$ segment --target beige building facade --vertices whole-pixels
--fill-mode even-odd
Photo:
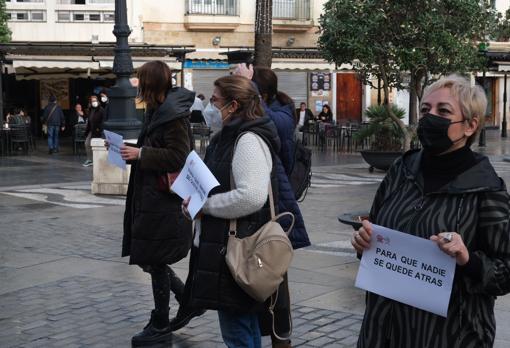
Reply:
[[[253,49],[256,0],[173,0],[170,6],[166,0],[145,0],[140,19],[143,23],[143,41],[149,44],[193,46],[194,52],[186,56],[183,82],[185,86],[209,97],[212,91],[213,81],[217,78],[229,73],[229,68],[224,52],[238,50]],[[297,104],[305,101],[315,113],[319,113],[325,103],[335,108],[335,66],[320,58],[316,48],[318,37],[318,22],[325,0],[273,0],[273,33],[272,42],[274,54],[272,67],[279,77],[279,88],[289,94]],[[312,91],[312,78],[316,78],[317,74],[326,74],[326,89]]]

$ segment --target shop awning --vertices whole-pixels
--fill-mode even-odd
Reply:
[[[74,69],[89,70],[87,69],[95,70],[99,70],[99,63],[94,61],[88,60],[54,59],[50,60],[46,59],[38,59],[35,57],[32,59],[23,59],[13,58],[13,66],[16,71],[19,69],[61,69],[65,70]]]
[[[302,59],[290,60],[272,59],[272,69],[281,70],[292,70],[323,71],[348,70],[352,69],[352,65],[344,64],[340,68],[336,68],[334,64],[331,64],[324,60],[314,60]]]
[[[45,56],[15,55],[7,55],[6,60],[11,62],[8,72],[16,74],[16,80],[37,80],[50,79],[73,78],[94,78],[98,76],[108,77],[110,76],[104,76],[112,73],[106,70],[100,70],[99,62],[93,61],[92,57],[58,56]]]
[[[181,63],[174,59],[172,60],[162,59],[158,58],[157,60],[160,60],[166,63],[170,68],[171,69],[176,70],[180,70],[181,68]],[[156,59],[157,58],[147,59],[140,59],[137,57],[133,58],[132,57],[133,65],[133,69],[137,69],[147,62],[151,61]],[[103,69],[112,69],[113,67],[113,57],[110,59],[103,59],[99,60],[99,67]]]
[[[56,56],[21,56],[9,55],[5,57],[11,64],[6,65],[8,68],[8,73],[16,73],[16,80],[30,80],[34,79],[38,80],[47,79],[74,78],[94,78],[98,77],[109,78],[116,78],[112,72],[113,64],[113,57],[100,57],[103,59],[98,59],[94,57]],[[164,59],[152,57],[133,57],[133,68],[136,69],[149,61],[156,59],[160,59],[167,63],[172,70],[181,70],[181,63],[174,58],[170,59]]]

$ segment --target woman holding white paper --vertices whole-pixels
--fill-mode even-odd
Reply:
[[[179,302],[183,300],[184,285],[169,266],[185,257],[191,246],[191,223],[181,214],[181,198],[169,190],[170,181],[183,166],[192,146],[192,135],[189,120],[190,108],[194,99],[194,93],[182,88],[172,88],[172,74],[166,63],[159,61],[145,63],[138,71],[139,85],[139,98],[145,102],[147,106],[143,126],[136,145],[126,145],[121,148],[121,155],[131,166],[124,221],[124,235],[122,249],[122,256],[130,256],[130,264],[135,264],[151,275],[153,295],[155,306],[149,322],[142,331],[132,338],[133,347],[169,340],[172,332],[169,321],[169,310],[170,290]]]
[[[223,339],[226,345],[231,348],[244,347],[261,348],[261,336],[257,313],[264,309],[264,304],[256,301],[241,289],[232,276],[225,261],[226,249],[231,219],[237,219],[236,235],[242,238],[253,234],[270,219],[268,196],[270,179],[274,186],[276,178],[272,174],[274,166],[274,154],[278,153],[280,143],[275,124],[264,114],[258,94],[249,79],[241,76],[232,75],[216,79],[211,103],[220,111],[223,124],[222,130],[214,136],[207,150],[204,161],[221,185],[212,190],[196,223],[196,233],[191,254],[190,273],[187,281],[190,291],[190,303],[192,307],[217,310]],[[187,211],[186,202],[183,202],[183,210]]]
[[[423,150],[410,150],[392,166],[378,190],[375,197],[368,221],[364,221],[362,227],[354,233],[351,242],[360,256],[370,246],[372,234],[371,222],[380,225],[434,241],[439,248],[456,259],[457,267],[450,301],[446,318],[367,292],[366,309],[357,347],[474,347],[493,347],[495,335],[494,298],[510,292],[510,267],[509,196],[504,182],[496,173],[487,157],[471,151],[470,147],[483,123],[487,102],[483,90],[478,86],[471,86],[470,81],[455,74],[441,79],[425,89],[420,108],[421,117],[417,131]]]

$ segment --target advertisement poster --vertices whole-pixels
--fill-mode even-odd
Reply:
[[[310,74],[310,89],[312,96],[329,96],[329,92],[331,89],[331,74],[329,73],[315,72]]]

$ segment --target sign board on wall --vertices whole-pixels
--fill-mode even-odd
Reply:
[[[48,101],[50,95],[55,95],[57,99],[58,105],[63,109],[69,109],[69,83],[68,79],[53,79],[49,80],[40,80],[40,108],[43,109],[47,105]]]
[[[310,90],[312,96],[325,96],[325,97],[329,96],[329,92],[331,89],[331,73],[314,72],[310,74]]]

